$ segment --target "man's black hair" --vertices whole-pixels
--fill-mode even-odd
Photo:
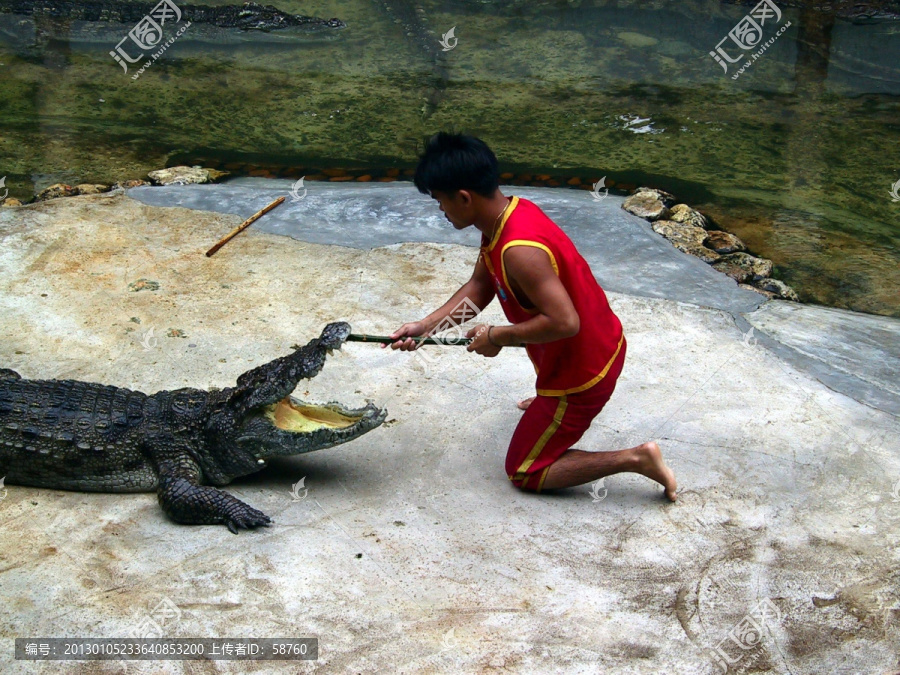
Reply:
[[[414,182],[419,191],[424,194],[430,194],[435,190],[451,194],[462,189],[474,192],[484,197],[491,197],[499,186],[499,172],[497,158],[487,145],[479,139],[469,135],[440,132],[432,136],[428,142],[415,171]]]

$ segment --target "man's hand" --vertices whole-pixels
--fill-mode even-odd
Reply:
[[[473,341],[466,347],[469,352],[473,351],[486,357],[493,357],[497,355],[502,348],[491,343],[488,338],[490,327],[486,324],[481,324],[469,330],[466,335],[467,338],[473,338]]]
[[[399,349],[403,351],[414,351],[419,347],[419,343],[411,338],[421,336],[429,331],[423,321],[405,323],[396,331],[388,337],[399,340],[390,344],[391,349],[395,350]],[[382,349],[388,345],[382,344]]]

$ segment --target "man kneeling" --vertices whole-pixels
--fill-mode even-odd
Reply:
[[[537,373],[536,397],[520,403],[525,412],[511,440],[506,461],[506,473],[516,487],[537,492],[583,484],[620,472],[637,472],[662,484],[669,500],[676,500],[676,480],[655,442],[613,452],[586,452],[572,448],[608,401],[623,367],[627,346],[622,327],[589,267],[566,234],[530,200],[501,194],[497,158],[483,141],[470,136],[439,133],[430,140],[415,172],[414,181],[419,191],[436,199],[447,219],[458,231],[473,225],[481,232],[481,252],[471,278],[443,306],[420,321],[405,324],[392,334],[392,349],[411,351],[418,345],[410,338],[428,334],[465,302],[484,309],[496,294],[511,326],[480,325],[470,330],[468,350],[492,358],[505,346],[524,344]]]

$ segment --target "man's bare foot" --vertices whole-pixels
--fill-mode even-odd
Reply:
[[[636,448],[639,464],[635,471],[663,485],[666,496],[670,501],[676,501],[677,497],[676,493],[677,485],[673,471],[664,463],[659,446],[654,442],[647,442]]]
[[[536,397],[531,397],[518,402],[517,407],[521,410],[525,410],[529,407]]]

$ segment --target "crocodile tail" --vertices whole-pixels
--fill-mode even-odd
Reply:
[[[0,369],[0,381],[5,380],[18,380],[22,377],[16,372],[10,369]]]

